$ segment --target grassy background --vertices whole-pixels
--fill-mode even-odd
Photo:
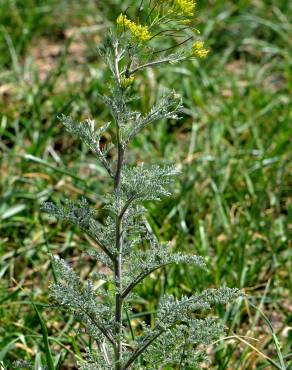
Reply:
[[[270,359],[288,369],[292,342],[291,263],[291,250],[289,246],[289,213],[291,221],[291,197],[289,201],[291,162],[292,70],[292,3],[285,0],[241,0],[235,1],[200,1],[198,14],[199,28],[212,51],[206,60],[150,70],[139,78],[136,88],[141,95],[140,109],[145,111],[165,87],[173,88],[183,95],[185,107],[183,119],[177,122],[160,122],[134,142],[130,160],[150,163],[173,162],[182,170],[172,198],[149,206],[149,222],[163,240],[171,240],[175,248],[205,256],[209,265],[209,273],[204,274],[186,266],[175,266],[158,272],[149,278],[144,286],[137,288],[144,299],[137,307],[137,312],[146,312],[150,321],[161,293],[166,291],[181,295],[215,286],[241,287],[251,296],[250,301],[266,315],[268,323],[259,311],[246,301],[216,312],[230,328],[226,335],[239,335],[209,348],[213,359],[212,369],[275,369]],[[96,45],[113,19],[135,1],[1,0],[0,5],[0,223],[0,362],[3,366],[18,358],[30,361],[37,367],[45,364],[45,346],[39,318],[30,302],[34,301],[46,323],[53,359],[61,369],[72,369],[87,339],[74,333],[76,326],[72,316],[45,307],[49,302],[47,286],[53,278],[47,251],[58,254],[70,261],[85,278],[94,267],[91,261],[83,260],[82,251],[88,240],[72,227],[49,220],[38,212],[40,203],[49,198],[57,201],[66,195],[75,198],[85,194],[98,208],[109,185],[101,169],[87,149],[67,134],[58,122],[57,116],[62,112],[81,118],[92,116],[102,121],[108,120],[108,115],[97,96],[106,86],[108,75],[96,52]]]

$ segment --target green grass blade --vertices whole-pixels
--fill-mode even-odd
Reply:
[[[46,360],[48,368],[48,370],[55,370],[54,364],[50,348],[49,344],[47,328],[35,304],[33,302],[32,304],[33,306],[40,324],[43,337],[44,344],[45,348]]]
[[[250,305],[259,312],[262,318],[265,322],[270,330],[275,346],[277,354],[281,367],[282,370],[287,370],[287,369],[282,352],[281,351],[280,344],[272,325],[268,318],[259,308],[254,305],[249,300],[249,305]]]
[[[5,347],[1,349],[0,354],[0,361],[2,361],[8,352],[9,351],[13,348],[14,348],[15,344],[15,343],[18,339],[18,337],[8,343]]]

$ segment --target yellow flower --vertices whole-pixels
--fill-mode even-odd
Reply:
[[[126,16],[121,13],[116,20],[117,25],[119,26],[123,26],[125,27],[128,23],[129,21]]]
[[[188,17],[192,17],[194,15],[194,11],[196,6],[196,1],[190,0],[173,0],[173,4],[172,7],[174,12],[178,15],[183,15]]]
[[[138,42],[147,42],[151,37],[151,35],[148,30],[148,27],[136,23],[128,19],[126,15],[120,14],[116,21],[118,26],[124,28],[124,30],[129,30],[132,36],[133,41]]]
[[[125,89],[131,85],[134,81],[134,76],[131,76],[127,78],[128,77],[122,76],[120,82],[120,86],[121,84],[122,89]]]
[[[204,44],[203,41],[195,41],[192,47],[192,54],[200,58],[205,58],[209,52],[209,50],[204,48]]]

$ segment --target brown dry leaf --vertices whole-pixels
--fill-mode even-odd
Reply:
[[[226,63],[225,70],[229,72],[237,75],[241,75],[245,68],[244,62],[241,60],[236,60],[231,62],[227,64]]]
[[[47,180],[51,181],[50,180],[50,176],[44,173],[38,172],[34,172],[36,173],[26,173],[22,174],[22,177],[31,178],[41,178]]]
[[[225,234],[221,234],[217,236],[217,240],[222,243],[224,243],[228,238]]]
[[[221,91],[221,95],[224,97],[232,97],[233,95],[233,93],[231,89],[222,89]]]
[[[31,49],[30,54],[34,60],[39,72],[39,77],[41,81],[45,80],[48,74],[52,71],[57,67],[58,59],[63,49],[64,45],[64,41],[62,40],[59,42],[53,42],[48,39],[43,38],[38,40],[38,43]],[[66,38],[72,38],[68,48],[68,56],[67,54],[68,63],[75,63],[79,64],[84,62],[86,58],[86,46],[84,42],[80,36],[72,31],[65,33]],[[75,68],[68,70],[68,80],[73,83],[77,81],[80,77]]]
[[[37,44],[31,49],[30,54],[34,60],[38,68],[39,73],[39,77],[41,81],[45,80],[49,72],[51,72],[57,65],[57,59],[62,49],[62,45],[48,40],[49,39],[40,39]]]
[[[269,241],[266,236],[258,232],[255,232],[252,237],[252,240],[260,239],[265,241],[265,242],[269,243]]]
[[[15,343],[15,345],[16,347],[25,351],[29,354],[33,356],[35,355],[34,351],[23,344],[19,342]]]
[[[11,93],[13,89],[13,85],[11,84],[4,84],[0,86],[0,96],[3,95],[9,95],[9,93]]]

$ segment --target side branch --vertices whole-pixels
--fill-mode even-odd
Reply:
[[[174,60],[170,58],[167,58],[159,60],[146,63],[135,68],[129,71],[126,70],[125,72],[125,76],[128,78],[132,75],[138,71],[148,67],[152,67],[165,63],[175,62],[185,60],[186,58],[187,57],[182,57]]]
[[[228,303],[232,299],[239,297],[241,293],[238,289],[222,288],[220,289],[210,289],[196,296],[193,296],[186,300],[182,300],[176,303],[172,308],[170,307],[159,320],[162,323],[171,316],[171,311],[180,307],[189,307],[190,312],[192,312],[196,309],[195,304],[199,306],[196,308],[205,308],[212,304],[217,304],[219,303],[224,304]],[[131,356],[122,368],[122,370],[128,369],[131,365],[137,358],[140,355],[144,352],[146,348],[152,344],[157,338],[167,330],[180,323],[180,319],[178,322],[176,317],[174,317],[171,322],[166,325],[156,324],[153,329],[151,334],[146,335],[141,345],[136,348]]]
[[[122,368],[121,370],[125,370],[129,368],[136,359],[145,351],[147,347],[151,345],[164,331],[162,328],[161,330],[156,333],[152,335],[150,335],[145,338],[145,342],[142,346],[137,348],[133,353],[132,355],[125,364]]]
[[[91,238],[96,242],[101,249],[111,260],[113,262],[115,261],[115,257],[105,245],[95,236],[93,232],[88,229],[82,228],[81,226],[81,230],[83,231]]]
[[[98,152],[95,154],[97,154],[100,161],[103,166],[107,172],[110,177],[113,178],[114,178],[114,174],[109,164],[104,155],[100,149],[101,148],[98,148]]]
[[[93,213],[85,199],[82,199],[79,204],[75,204],[71,201],[67,201],[67,207],[60,207],[51,202],[45,202],[41,205],[41,209],[45,212],[61,221],[66,221],[80,228],[84,232],[92,238],[100,247],[105,254],[114,262],[115,256],[103,242],[99,240],[98,235],[97,237],[98,230],[95,230],[96,222],[93,217],[92,218]]]
[[[103,325],[99,323],[85,310],[84,309],[83,307],[79,305],[79,306],[81,310],[89,319],[101,332],[110,342],[113,346],[116,346],[115,340],[112,337],[108,332],[103,326]]]
[[[135,200],[135,196],[133,194],[133,196],[129,198],[121,211],[119,215],[119,219],[122,220],[124,216],[124,215],[130,206],[133,201]]]
[[[138,284],[145,278],[150,274],[158,269],[166,266],[174,262],[168,262],[157,266],[156,266],[149,270],[145,271],[141,273],[125,288],[122,293],[122,298],[125,299],[129,293],[133,290],[134,287]]]
[[[184,262],[191,263],[202,269],[206,269],[205,263],[202,257],[196,256],[195,255],[191,256],[179,253],[174,253],[170,255],[160,254],[155,256],[161,260],[153,262],[147,268],[135,277],[133,281],[123,290],[122,297],[124,298],[131,292],[133,288],[151,273],[158,269],[174,263],[179,263]],[[145,256],[146,260],[150,257]],[[143,256],[140,257],[143,258]]]

